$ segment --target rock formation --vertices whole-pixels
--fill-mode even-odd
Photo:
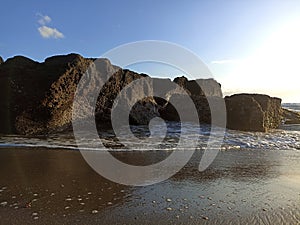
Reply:
[[[1,124],[5,124],[1,128],[0,132],[18,133],[25,134],[31,134],[42,133],[53,130],[63,130],[70,120],[72,99],[72,95],[76,89],[76,84],[79,80],[82,73],[85,71],[91,60],[82,58],[81,56],[75,54],[71,54],[66,56],[57,56],[46,59],[44,63],[35,62],[25,57],[19,56],[9,59],[0,67],[0,79],[1,105],[0,112]]]
[[[211,115],[210,108],[208,100],[209,98],[215,101],[219,98],[222,99],[221,85],[213,79],[201,79],[193,80],[189,81],[186,77],[176,77],[173,82],[177,84],[182,87],[192,100],[196,109],[198,114],[198,118],[200,123],[206,123],[211,124]],[[176,92],[173,91],[169,98],[169,103],[168,103],[163,107],[159,110],[161,117],[166,120],[173,121],[179,121],[180,119],[177,113],[175,108],[170,102],[176,102],[182,105],[187,112],[191,112],[195,108],[184,105],[185,100],[184,99],[184,95],[178,91]],[[180,118],[184,120],[189,120],[189,118]]]
[[[298,112],[293,111],[283,108],[283,113],[284,123],[287,124],[300,124],[300,113]]]
[[[0,56],[0,65],[4,62],[3,58]]]
[[[71,54],[60,56],[53,56],[40,63],[22,56],[17,56],[9,59],[2,63],[0,67],[0,133],[37,134],[45,134],[53,132],[59,132],[72,129],[72,113],[78,121],[85,117],[87,112],[93,111],[98,129],[106,129],[111,127],[111,115],[115,109],[113,104],[118,96],[118,104],[130,111],[129,116],[121,110],[117,116],[118,119],[129,119],[131,124],[148,124],[151,119],[160,115],[164,120],[179,121],[179,110],[187,112],[184,121],[189,120],[189,113],[196,108],[199,122],[211,124],[211,114],[209,103],[223,100],[220,84],[212,79],[202,79],[189,81],[186,77],[175,78],[173,82],[169,79],[150,78],[147,74],[140,74],[114,66],[106,59],[95,60],[83,57],[77,54]],[[232,129],[252,131],[265,131],[278,127],[282,120],[281,100],[264,95],[239,94],[225,98],[227,109],[228,128]],[[80,81],[87,70],[97,73],[97,76],[85,76],[83,83],[82,95],[76,103],[80,105],[80,112],[73,111],[74,96]],[[91,94],[101,86],[95,107],[90,104]],[[192,102],[194,107],[189,107],[185,102],[187,96]],[[129,85],[133,89],[127,89]],[[177,105],[177,109],[173,104]]]
[[[80,79],[94,61],[93,59],[86,59],[76,54],[70,54],[65,56],[56,56],[48,58],[42,63],[35,62],[25,57],[19,56],[9,59],[0,68],[0,90],[1,94],[0,109],[0,132],[10,133],[31,134],[42,134],[63,131],[67,129],[71,129],[72,113],[72,106],[76,89]],[[104,85],[97,102],[96,107],[96,120],[100,123],[106,123],[110,118],[110,111],[112,107],[113,100],[122,89],[133,80],[140,78],[147,75],[141,75],[127,70],[123,70],[110,64],[110,62],[106,59],[97,60],[98,71],[103,75],[88,81],[90,90],[86,89],[84,94],[88,96],[92,89],[96,88],[105,76],[113,71],[116,71],[109,81]],[[147,113],[141,114],[136,112],[150,110],[152,102],[148,100],[147,104],[141,104],[141,107],[135,107],[131,113],[133,119],[138,123],[145,123]],[[87,104],[82,104],[82,107],[91,107]],[[151,117],[155,116],[153,111]]]
[[[237,94],[225,98],[226,105],[227,111],[227,128],[232,129],[246,131],[258,131],[265,132],[271,129],[278,128],[282,121],[281,99],[277,98],[273,98],[267,95],[255,94]]]

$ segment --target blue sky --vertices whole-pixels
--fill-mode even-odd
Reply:
[[[245,92],[261,92],[281,97],[286,101],[297,101],[299,91],[296,85],[289,86],[289,84],[299,83],[300,72],[294,64],[290,65],[291,61],[295,62],[299,45],[296,37],[291,44],[290,37],[300,35],[300,1],[295,0],[275,1],[260,0],[196,1],[144,1],[140,0],[124,1],[60,1],[54,0],[50,1],[38,0],[18,1],[12,0],[1,3],[0,14],[1,23],[0,54],[4,59],[17,55],[24,55],[42,62],[47,56],[75,52],[87,57],[98,57],[110,49],[129,42],[144,40],[160,40],[172,42],[184,46],[197,54],[209,67],[218,81],[222,83],[224,93]],[[281,55],[286,54],[292,59],[273,58],[273,54]],[[161,76],[158,65],[155,72],[154,67],[148,72]],[[285,65],[278,69],[268,69],[279,64],[284,61]],[[269,50],[279,47],[280,51],[274,52]],[[288,79],[288,84],[283,84],[282,79]],[[177,75],[175,70],[170,77]],[[288,41],[288,50],[284,47]],[[138,71],[144,67],[136,67]]]

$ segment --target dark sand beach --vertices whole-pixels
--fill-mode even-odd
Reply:
[[[31,148],[0,148],[0,155],[0,224],[167,224],[300,224],[300,152],[293,150],[233,150],[221,151],[212,165],[205,172],[199,172],[197,168],[202,152],[196,152],[188,165],[173,177],[163,182],[153,185],[142,187],[133,187],[116,184],[105,179],[92,170],[84,160],[79,151],[55,149]],[[135,164],[146,164],[161,159],[167,155],[163,152],[125,152],[114,153],[119,159]]]

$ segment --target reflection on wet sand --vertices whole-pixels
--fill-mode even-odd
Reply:
[[[294,151],[277,151],[243,150],[221,151],[212,165],[205,172],[199,172],[197,168],[203,151],[196,151],[191,160],[181,171],[171,178],[158,184],[142,187],[131,187],[117,184],[104,179],[90,168],[78,151],[35,149],[13,149],[1,148],[0,153],[0,221],[4,224],[167,224],[237,224],[241,223],[250,224],[296,224],[300,222],[300,185],[299,181],[300,173],[300,152]],[[161,151],[147,152],[122,152],[114,153],[115,157],[125,162],[137,165],[148,165],[161,160],[168,156],[171,152]]]

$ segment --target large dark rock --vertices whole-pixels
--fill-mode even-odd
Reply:
[[[174,78],[174,82],[184,89],[185,92],[193,102],[194,108],[191,104],[186,106],[185,102],[186,96],[177,88],[169,92],[169,101],[164,106],[159,109],[160,114],[163,119],[171,121],[177,121],[181,120],[188,121],[193,120],[191,116],[190,118],[187,113],[184,118],[180,118],[176,109],[171,103],[172,102],[177,103],[177,105],[181,105],[182,109],[186,111],[186,112],[190,112],[196,109],[198,116],[199,122],[209,124],[211,123],[211,112],[209,102],[218,102],[222,100],[222,96],[221,85],[213,79],[201,79],[193,80],[189,81],[185,76]]]
[[[204,96],[206,93],[206,96],[211,96],[222,97],[221,84],[211,78],[212,79],[201,79],[191,80],[189,81],[186,77],[182,76],[183,77],[178,77],[174,79],[174,82],[188,91],[191,96]]]
[[[118,102],[118,106],[122,108],[118,116],[113,118],[116,120],[121,119],[128,118],[127,112],[129,112],[129,120],[134,124],[140,124],[147,125],[151,119],[159,115],[157,111],[157,105],[152,95],[151,89],[152,84],[151,79],[140,79],[143,78],[149,78],[148,75],[135,73],[135,72],[118,68],[108,80],[104,85],[100,93],[96,106],[96,120],[98,124],[107,123],[109,124],[111,119],[111,114],[115,100]],[[142,98],[143,95],[147,96],[149,97]],[[132,81],[136,81],[139,80],[136,84]],[[120,97],[117,99],[115,98]]]
[[[88,112],[91,106],[86,100],[89,96],[100,84],[105,82],[109,75],[112,75],[103,87],[99,95],[95,110],[97,124],[110,122],[110,114],[114,100],[118,94],[123,88],[134,80],[147,76],[113,66],[107,59],[100,59],[96,61],[93,59],[86,59],[76,54],[70,54],[63,56],[56,56],[48,58],[42,63],[35,62],[25,57],[19,56],[9,59],[0,66],[0,133],[7,133],[34,134],[43,134],[51,132],[58,132],[71,129],[72,121],[72,109],[75,91],[80,80],[91,64],[96,64],[98,76],[94,76],[85,81],[89,84],[83,89],[84,93],[79,101],[81,108],[83,108],[82,112]],[[154,99],[143,99],[131,110],[130,119],[136,123],[141,124],[146,124],[148,120],[158,115],[155,105]],[[125,100],[128,106],[141,92],[145,93],[146,86],[144,85],[138,89],[134,96],[125,96]],[[76,115],[79,119],[87,116],[83,113],[83,115]]]
[[[19,56],[9,59],[0,66],[0,87],[1,97],[0,117],[1,123],[0,132],[13,133],[30,134],[45,133],[53,131],[64,130],[70,123],[73,95],[81,75],[92,61],[83,58],[79,55],[75,54],[71,54],[66,56],[52,57],[48,59],[43,63],[35,62],[25,57]]]
[[[4,62],[3,58],[0,56],[0,65]]]
[[[230,129],[246,131],[258,131],[265,132],[271,129],[277,128],[281,124],[282,118],[281,99],[259,94],[237,94],[225,98],[226,105],[227,111],[227,127]]]
[[[289,110],[284,108],[282,109],[283,111],[283,119],[285,124],[300,124],[300,113],[295,111]]]

